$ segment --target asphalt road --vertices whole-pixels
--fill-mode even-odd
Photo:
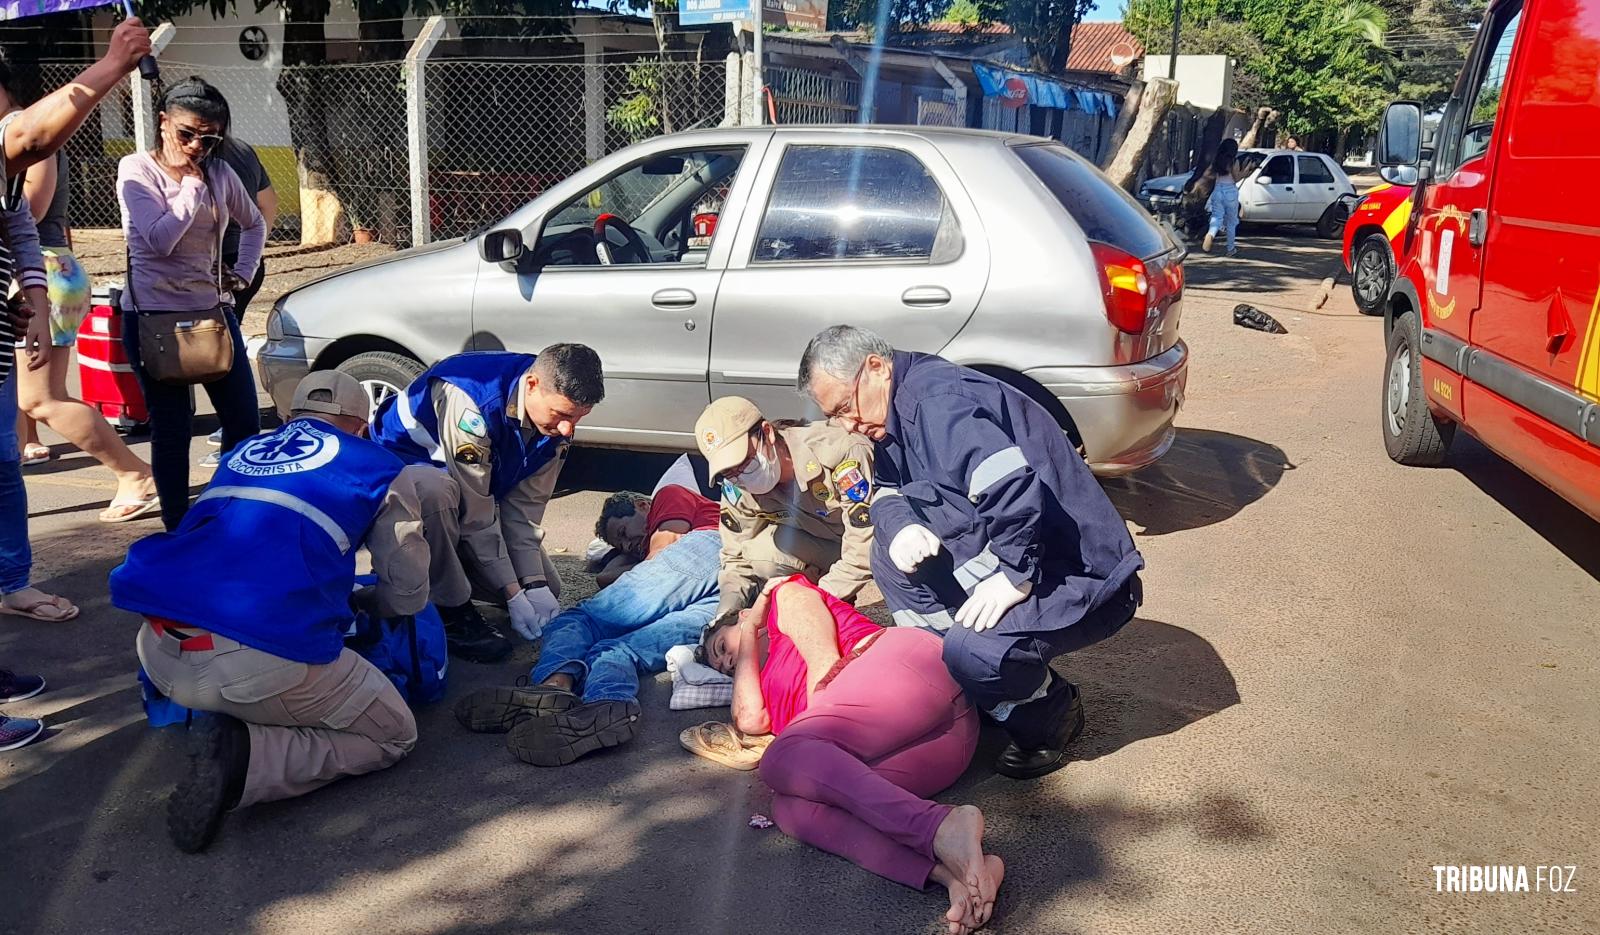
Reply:
[[[994,736],[946,801],[977,803],[988,815],[991,847],[1009,863],[996,933],[1600,932],[1596,606],[1600,606],[1600,527],[1464,436],[1445,470],[1404,469],[1386,460],[1378,433],[1382,322],[1357,316],[1345,287],[1317,314],[1303,308],[1337,257],[1334,244],[1245,232],[1240,260],[1193,259],[1183,329],[1194,356],[1180,437],[1159,466],[1106,484],[1149,563],[1141,615],[1115,638],[1056,664],[1084,687],[1089,723],[1072,766],[1036,783],[1017,783],[990,772]],[[48,719],[54,736],[0,760],[0,932],[630,932],[933,932],[941,904],[746,822],[768,806],[760,781],[692,758],[677,747],[676,732],[717,712],[668,712],[665,685],[647,685],[643,737],[629,747],[548,772],[517,763],[495,737],[463,733],[443,703],[421,711],[419,748],[397,768],[234,815],[207,856],[180,856],[164,836],[164,801],[178,765],[177,740],[144,726],[132,678],[134,618],[107,606],[104,577],[131,540],[157,526],[103,527],[93,517],[109,496],[109,473],[75,455],[29,474],[38,583],[81,602],[83,618],[66,626],[0,622],[0,662],[49,677],[51,691],[9,710]],[[551,510],[551,537],[576,595],[578,561],[604,490],[648,485],[665,462],[654,456],[601,453],[577,457]],[[1437,894],[1436,864],[1575,865],[1577,893]],[[525,673],[531,650],[498,668],[453,663],[451,697]],[[1242,300],[1281,318],[1287,336],[1235,328],[1229,310]]]

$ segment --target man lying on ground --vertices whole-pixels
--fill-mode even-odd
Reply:
[[[599,524],[602,534],[629,548],[643,549],[649,557],[618,576],[613,584],[555,618],[544,630],[541,654],[531,674],[532,687],[487,689],[468,696],[457,703],[456,716],[463,726],[478,732],[509,732],[508,747],[522,761],[541,766],[562,766],[596,750],[620,745],[634,738],[641,709],[637,700],[640,675],[665,671],[665,653],[674,646],[696,643],[717,607],[720,540],[716,505],[680,487],[668,487],[653,499],[626,492],[608,500]],[[632,511],[617,517],[623,503]]]
[[[941,660],[942,643],[936,635],[917,628],[883,629],[840,600],[799,577],[769,582],[750,609],[707,633],[703,651],[710,664],[735,678],[732,711],[736,727],[745,734],[776,734],[760,762],[760,775],[773,791],[773,818],[785,833],[918,890],[935,881],[948,889],[951,906],[945,918],[950,935],[965,935],[988,923],[1005,870],[1001,858],[983,853],[983,815],[974,805],[948,806],[926,799],[953,784],[972,760],[978,737],[978,715]]]
[[[604,502],[596,527],[596,535],[614,549],[614,556],[604,562],[597,576],[597,585],[603,588],[614,582],[623,572],[656,554],[694,529],[716,529],[718,524],[718,506],[692,489],[676,484],[666,484],[649,496],[630,491],[616,492]]]

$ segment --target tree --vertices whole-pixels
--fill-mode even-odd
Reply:
[[[1397,96],[1422,101],[1425,113],[1440,108],[1448,97],[1469,50],[1486,5],[1486,0],[1384,0],[1383,5],[1391,21],[1389,43],[1396,57]]]
[[[971,27],[980,25],[983,21],[983,12],[976,0],[954,0],[939,20],[941,22]]]
[[[1059,73],[1065,70],[1071,47],[1073,30],[1083,17],[1094,5],[1094,0],[983,0],[976,0],[982,20],[1004,23],[1026,44],[1033,69],[1050,73]]]

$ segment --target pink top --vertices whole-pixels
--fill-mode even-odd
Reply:
[[[769,643],[767,660],[760,672],[760,684],[774,736],[780,734],[790,722],[807,708],[809,675],[806,662],[793,641],[780,629],[776,604],[774,600],[769,605],[767,625]],[[880,626],[858,612],[855,608],[818,588],[802,576],[797,575],[788,580],[796,584],[816,591],[824,600],[836,626],[836,644],[842,657],[847,655],[862,639],[881,630]]]

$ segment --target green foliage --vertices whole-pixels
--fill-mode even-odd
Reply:
[[[983,20],[983,14],[978,4],[972,0],[954,0],[941,18],[940,22],[969,26],[979,25]]]
[[[658,63],[643,62],[628,67],[625,73],[627,85],[631,93],[608,109],[606,115],[607,122],[624,135],[630,144],[653,137],[661,132],[662,122],[660,114],[661,69]]]
[[[828,6],[828,24],[830,29],[847,30],[861,29],[871,33],[881,29],[889,33],[895,32],[903,25],[925,24],[937,20],[947,9],[950,0],[831,0]]]

